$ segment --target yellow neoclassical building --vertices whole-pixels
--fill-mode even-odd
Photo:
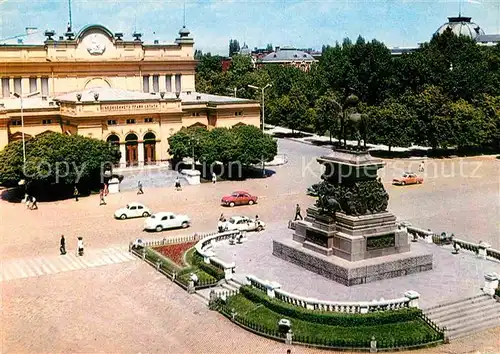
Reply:
[[[260,126],[260,105],[258,101],[200,93],[195,91],[195,78],[194,41],[189,35],[189,31],[183,27],[174,43],[165,44],[155,41],[151,44],[143,43],[141,33],[134,33],[132,39],[126,41],[122,33],[114,33],[100,25],[88,25],[76,33],[68,32],[56,39],[53,31],[45,31],[46,40],[39,44],[0,44],[0,150],[10,142],[21,139],[23,126],[26,139],[50,131],[87,136],[104,140],[119,145],[121,153],[121,165],[139,165],[168,159],[168,137],[181,128],[195,125],[210,128],[247,124]]]

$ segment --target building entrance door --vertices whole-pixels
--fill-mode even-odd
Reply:
[[[149,132],[144,136],[144,153],[145,163],[147,164],[151,164],[155,162],[156,158],[156,152],[155,150],[156,138],[154,134],[155,133]]]
[[[132,133],[131,133],[126,136],[126,162],[127,166],[134,166],[138,164],[138,140],[136,135]]]

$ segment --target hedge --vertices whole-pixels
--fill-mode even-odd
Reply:
[[[207,264],[203,262],[196,264],[196,266],[219,281],[220,280],[224,279],[225,277],[224,271],[218,268],[211,264]]]
[[[421,313],[421,309],[411,308],[407,308],[391,311],[375,312],[364,314],[358,314],[330,312],[311,310],[289,304],[277,299],[270,298],[262,291],[243,285],[240,289],[240,293],[252,302],[260,303],[271,310],[284,316],[298,319],[304,321],[327,325],[348,327],[363,326],[370,326],[412,321],[418,319]]]

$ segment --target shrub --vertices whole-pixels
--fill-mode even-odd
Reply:
[[[218,268],[211,264],[207,264],[202,261],[202,262],[196,264],[199,268],[216,279],[217,279],[217,281],[224,279],[225,277],[224,271]]]
[[[346,327],[379,325],[411,321],[419,317],[421,310],[413,308],[408,308],[391,311],[377,312],[365,314],[358,314],[340,313],[310,310],[299,307],[289,304],[277,299],[271,299],[262,291],[246,286],[240,287],[240,293],[252,302],[261,303],[272,311],[288,317],[295,318],[304,321],[327,325],[340,326]]]

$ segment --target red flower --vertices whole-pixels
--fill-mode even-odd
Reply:
[[[197,243],[195,242],[188,242],[190,243],[174,244],[156,247],[153,249],[171,260],[176,264],[180,266],[184,266],[183,257],[184,253],[191,248]]]

